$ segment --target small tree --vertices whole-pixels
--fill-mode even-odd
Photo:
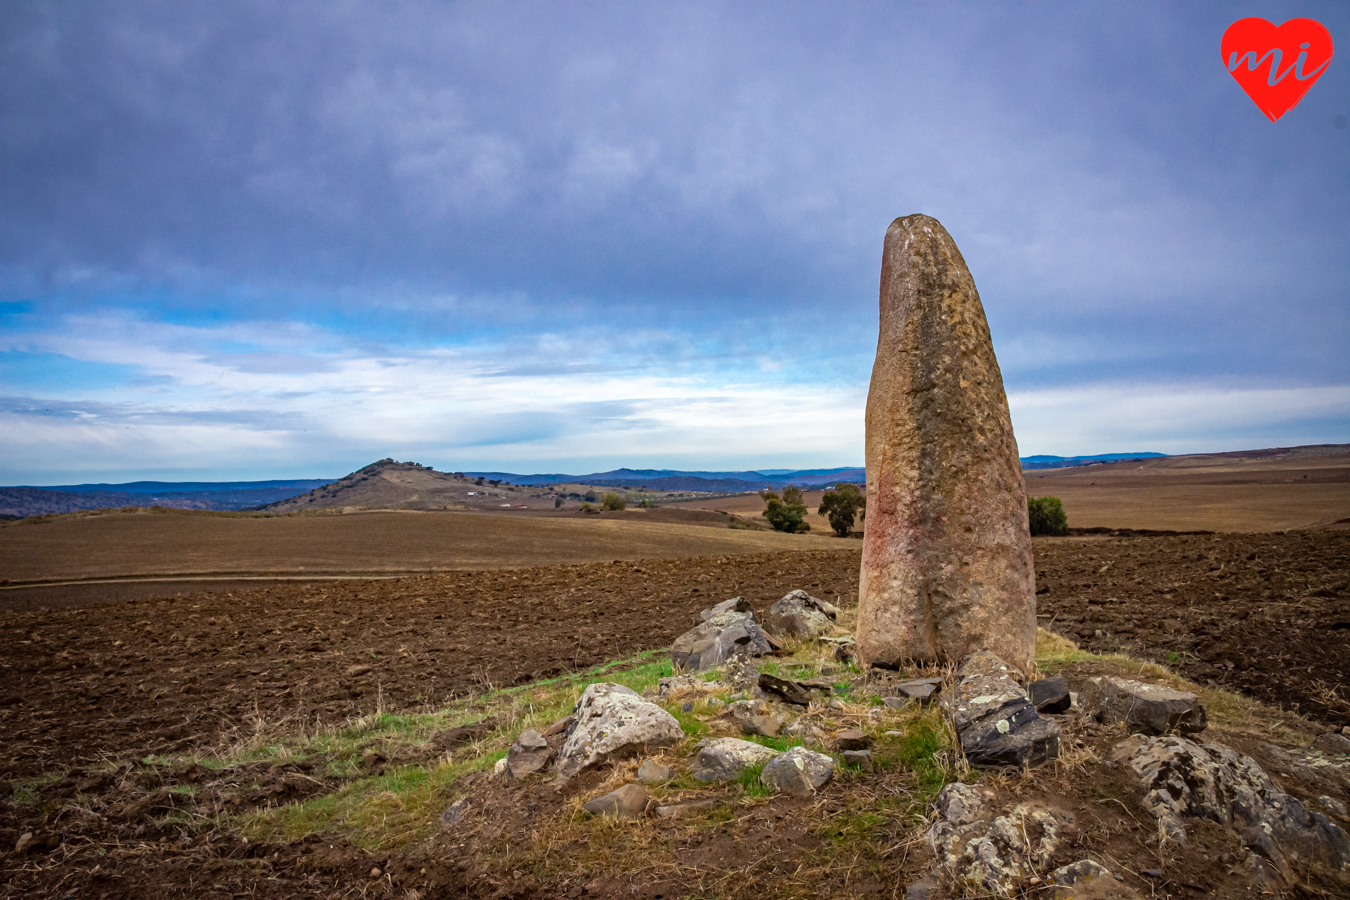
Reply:
[[[803,521],[807,511],[800,489],[793,486],[784,488],[782,500],[774,492],[766,492],[766,501],[765,518],[775,530],[791,533],[799,533],[809,530],[809,525]]]
[[[626,501],[620,494],[612,492],[606,492],[601,497],[601,506],[604,511],[619,511],[625,509],[626,505]]]
[[[595,490],[587,490],[583,496],[584,500],[589,503],[593,503],[597,501],[597,496]]]
[[[1030,535],[1052,535],[1061,536],[1067,534],[1067,517],[1059,497],[1028,497],[1028,504]]]
[[[555,496],[555,508],[561,508],[563,504],[563,498],[560,496]]]
[[[861,510],[865,510],[865,497],[857,486],[852,484],[838,484],[823,494],[818,512],[829,519],[832,528],[838,536],[846,537],[852,529],[857,513]]]

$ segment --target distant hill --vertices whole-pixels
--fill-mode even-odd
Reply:
[[[1092,456],[1065,457],[1046,455],[1038,455],[1020,458],[1021,467],[1024,471],[1031,470],[1073,467],[1093,464],[1165,457],[1166,454],[1151,452],[1141,452],[1138,453],[1104,454]]]
[[[136,482],[124,484],[88,484],[40,487],[25,486],[0,488],[0,518],[17,518],[42,514],[55,514],[102,508],[159,506],[186,509],[215,510],[239,510],[292,497],[329,482],[321,479],[248,482]]]

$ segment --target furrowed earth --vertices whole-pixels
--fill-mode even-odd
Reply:
[[[696,792],[715,801],[714,810],[696,819],[623,824],[581,815],[580,802],[632,778],[637,760],[583,775],[557,793],[547,782],[494,780],[488,772],[521,728],[565,714],[586,682],[617,679],[642,689],[670,670],[666,648],[708,605],[742,595],[759,611],[797,587],[851,610],[856,604],[859,549],[841,538],[843,549],[785,551],[408,575],[380,580],[274,583],[86,606],[0,613],[0,764],[9,787],[0,806],[0,897],[474,897],[897,896],[933,862],[916,829],[941,783],[960,773],[938,718],[899,713],[876,724],[859,682],[839,717],[908,735],[879,742],[876,776],[842,776],[810,801],[770,796],[738,782]],[[1200,686],[1222,738],[1282,777],[1287,766],[1268,740],[1294,747],[1350,719],[1345,686],[1350,670],[1350,531],[1079,537],[1034,541],[1046,672],[1064,671],[1072,683],[1103,671],[1173,677],[1111,653],[1154,661]],[[985,775],[1000,797],[1077,796],[1094,811],[1056,865],[1091,854],[1115,859],[1135,890],[1176,897],[1247,896],[1248,881],[1234,867],[1240,848],[1217,826],[1196,825],[1189,845],[1160,844],[1134,789],[1104,761],[1120,735],[1088,722],[1066,726],[1066,759],[1033,775]],[[704,703],[688,714],[672,704],[687,732],[717,733],[718,720]],[[1300,781],[1296,771],[1281,784],[1309,805],[1328,787]],[[464,796],[473,798],[463,824],[442,824],[441,812]],[[696,786],[685,777],[653,794],[694,795]],[[1314,883],[1288,896],[1335,896],[1335,885]],[[810,663],[804,650],[782,666]]]

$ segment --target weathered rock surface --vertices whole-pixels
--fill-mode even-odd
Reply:
[[[1055,869],[1046,880],[1050,885],[1050,896],[1055,900],[1139,900],[1139,894],[1128,886],[1121,884],[1107,868],[1091,860],[1081,860],[1075,863]]]
[[[550,760],[552,753],[545,739],[536,729],[530,728],[521,733],[508,751],[506,773],[510,779],[517,779],[542,771]]]
[[[770,789],[797,797],[809,797],[831,780],[834,773],[835,761],[830,756],[801,747],[795,747],[768,761],[760,776],[760,782]]]
[[[1038,712],[1044,714],[1056,714],[1067,712],[1071,706],[1071,694],[1066,679],[1061,674],[1031,682],[1028,691],[1030,700]]]
[[[1312,742],[1312,749],[1325,753],[1336,755],[1350,755],[1350,739],[1341,734],[1332,732],[1320,735]]]
[[[1044,870],[1074,821],[1070,814],[1035,804],[1020,804],[1002,816],[993,816],[990,804],[992,792],[966,785],[953,784],[944,788],[938,799],[939,817],[928,833],[937,857],[938,870],[968,893],[1001,897],[1019,896],[1031,877]]]
[[[963,664],[953,692],[943,699],[943,708],[955,728],[968,761],[976,766],[1006,766],[1039,765],[1059,755],[1061,731],[1057,723],[1038,714],[1008,665],[991,653],[983,652],[970,655]]]
[[[581,771],[609,760],[672,745],[683,739],[684,734],[676,719],[660,707],[642,698],[629,688],[613,683],[592,684],[584,691],[573,712],[575,720],[571,732],[559,753],[558,774],[561,779],[568,779]]]
[[[654,807],[654,812],[657,817],[665,819],[677,818],[705,811],[714,807],[717,802],[713,799],[694,799]]]
[[[941,679],[924,679],[901,682],[895,686],[897,695],[924,704],[930,703],[940,691]]]
[[[648,758],[643,762],[639,768],[637,775],[640,782],[651,785],[666,783],[674,779],[675,773],[673,769]]]
[[[754,765],[766,763],[777,755],[775,750],[756,743],[734,738],[716,738],[700,742],[690,774],[696,779],[705,782],[735,780],[746,769]]]
[[[1307,810],[1298,800],[1279,789],[1254,759],[1217,745],[1201,744],[1179,736],[1151,737],[1134,735],[1114,747],[1112,758],[1127,765],[1138,778],[1144,792],[1143,803],[1171,838],[1184,844],[1186,837],[1185,818],[1198,818],[1216,822],[1235,830],[1252,850],[1271,862],[1288,881],[1312,865],[1343,876],[1350,870],[1350,842],[1342,829],[1323,815]]]
[[[829,634],[840,610],[834,605],[814,597],[802,590],[794,590],[773,604],[766,615],[764,629],[774,636],[807,639]]]
[[[583,809],[592,815],[605,815],[621,819],[638,818],[645,810],[648,803],[648,795],[641,785],[630,783],[584,804]]]
[[[1085,713],[1106,724],[1124,723],[1131,732],[1154,735],[1171,733],[1198,734],[1207,726],[1206,710],[1195,694],[1176,690],[1163,686],[1109,676],[1088,679],[1080,693],[1080,701]]]
[[[781,731],[783,723],[777,716],[765,714],[749,716],[741,720],[742,732],[749,735],[756,735],[768,737],[777,736]]]
[[[804,706],[809,706],[811,699],[810,689],[804,684],[765,673],[760,673],[758,677],[758,687],[763,691],[777,695],[789,703]]]
[[[978,292],[959,250],[940,222],[922,214],[895,219],[885,235],[880,288],[880,332],[866,410],[867,519],[859,591],[858,649],[864,665],[880,660],[894,665],[907,660],[942,663],[960,660],[976,651],[990,650],[1026,673],[1034,666],[1035,589],[1025,490],[1002,379]]]
[[[703,611],[704,620],[676,639],[672,646],[672,658],[677,672],[697,672],[716,667],[738,656],[762,656],[773,651],[768,638],[756,622],[753,610],[742,598],[734,598]]]

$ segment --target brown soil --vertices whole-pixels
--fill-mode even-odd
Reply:
[[[713,513],[681,513],[660,510],[584,515],[579,513],[374,511],[334,514],[251,517],[180,511],[115,512],[98,515],[70,515],[43,521],[19,521],[0,526],[0,584],[155,576],[376,574],[462,570],[775,551],[838,549],[839,539],[822,535],[796,535],[705,526],[725,524],[726,517]]]
[[[0,734],[4,735],[3,774],[15,789],[37,789],[43,806],[0,802],[0,897],[303,896],[557,896],[557,885],[533,880],[528,873],[477,872],[449,833],[430,855],[371,854],[328,836],[277,845],[250,845],[230,831],[136,824],[134,802],[210,812],[290,801],[329,787],[301,766],[210,773],[148,771],[135,760],[210,745],[259,721],[339,721],[377,708],[414,709],[492,685],[515,684],[668,644],[706,604],[740,594],[761,608],[796,587],[845,604],[856,602],[858,550],[776,553],[452,573],[368,582],[290,584],[54,611],[0,614]],[[1042,622],[1101,651],[1127,645],[1136,654],[1165,660],[1186,675],[1220,682],[1331,723],[1350,722],[1339,696],[1350,669],[1350,533],[1315,533],[1036,540]],[[785,839],[803,853],[849,836],[829,832],[829,813],[843,793],[808,807],[779,798],[709,832],[672,828],[671,836],[696,864],[727,872],[745,866],[745,884],[774,859],[759,849]],[[1204,837],[1170,860],[1168,893],[1190,898],[1239,884],[1215,861],[1237,849]],[[886,895],[925,865],[922,847],[897,847],[883,870],[863,867],[851,884],[821,884],[812,894]],[[504,841],[557,803],[546,790],[517,796],[504,787],[478,813]],[[1082,840],[1127,842],[1147,819],[1123,786],[1099,802]],[[589,897],[629,895],[630,881],[645,884],[636,896],[679,895],[718,885],[698,880],[657,886],[635,877],[589,886]],[[26,854],[7,852],[25,830],[37,836]],[[109,760],[125,762],[112,776],[86,771]],[[830,789],[887,792],[882,781]],[[908,826],[901,816],[889,824],[899,841]],[[1126,854],[1130,866],[1164,866]],[[61,798],[92,797],[76,809]],[[196,800],[174,790],[192,784]],[[1107,740],[1086,734],[1084,747]]]

